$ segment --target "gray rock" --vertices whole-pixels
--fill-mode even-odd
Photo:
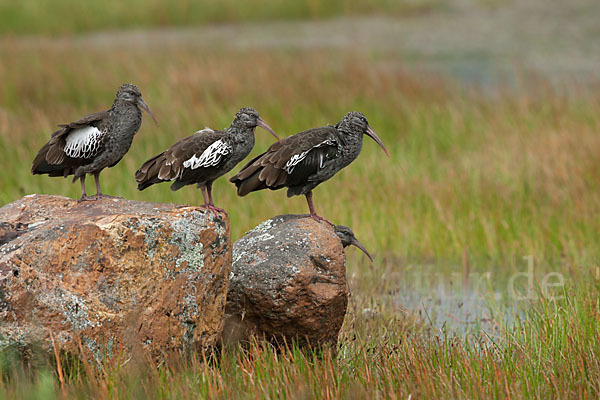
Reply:
[[[330,225],[305,216],[283,215],[265,221],[234,243],[232,270],[227,298],[225,322],[223,333],[223,342],[228,343],[246,340],[252,335],[263,336],[272,342],[295,341],[302,346],[309,345],[314,347],[325,344],[336,345],[347,307],[348,290],[346,278],[345,259],[342,243]]]

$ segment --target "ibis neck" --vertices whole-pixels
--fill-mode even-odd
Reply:
[[[341,145],[341,149],[342,153],[339,159],[342,164],[342,167],[350,164],[353,160],[357,158],[360,153],[362,148],[363,134],[341,128],[338,128],[340,132],[338,134]]]
[[[234,152],[233,159],[236,163],[240,161],[249,155],[252,150],[254,146],[255,141],[254,130],[252,129],[244,128],[238,129],[230,127],[227,131],[234,147]]]
[[[237,143],[251,142],[253,146],[254,142],[254,132],[255,128],[253,129],[246,127],[234,126],[233,124],[226,130],[231,136],[234,142]]]
[[[113,104],[112,109],[111,109],[113,113],[120,114],[130,113],[133,114],[140,114],[140,116],[142,111],[141,111],[138,106],[130,102],[117,99],[116,99]]]
[[[115,100],[110,112],[113,122],[113,134],[116,136],[123,136],[132,138],[139,128],[142,120],[142,111],[133,103],[120,100]]]

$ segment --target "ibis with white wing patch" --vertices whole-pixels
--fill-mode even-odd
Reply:
[[[67,176],[74,175],[73,182],[80,178],[82,195],[79,201],[88,200],[94,200],[104,196],[100,190],[99,174],[105,168],[115,166],[129,150],[134,136],[141,126],[142,118],[142,109],[149,113],[158,126],[157,121],[142,97],[139,89],[134,84],[123,84],[118,91],[112,107],[108,110],[89,115],[69,124],[59,125],[60,129],[54,132],[49,140],[40,150],[34,159],[31,171],[34,174],[46,174],[50,176]],[[85,190],[85,180],[86,174],[94,174],[97,192],[96,196],[87,196]]]
[[[255,141],[254,132],[257,125],[268,131],[279,141],[278,137],[275,133],[259,116],[258,112],[251,108],[242,108],[238,112],[230,126],[224,130],[214,130],[206,128],[197,132],[193,135],[181,140],[163,152],[145,162],[134,175],[140,191],[154,184],[167,181],[172,182],[170,190],[177,190],[187,185],[196,184],[202,191],[205,207],[214,211],[224,211],[215,206],[212,197],[212,183],[218,178],[231,170],[251,152]]]
[[[312,199],[312,190],[321,183],[329,179],[342,169],[351,163],[361,153],[363,134],[368,135],[378,143],[387,156],[387,150],[377,135],[369,126],[367,119],[362,113],[354,111],[348,113],[343,119],[334,126],[329,126],[310,129],[296,134],[270,146],[267,151],[251,160],[241,171],[229,180],[237,186],[237,192],[239,196],[244,196],[253,191],[265,189],[275,190],[287,187],[287,196],[306,195],[311,217],[329,222],[316,214]]]

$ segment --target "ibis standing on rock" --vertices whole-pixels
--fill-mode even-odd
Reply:
[[[369,126],[367,119],[362,113],[354,111],[345,115],[343,119],[334,126],[329,126],[310,129],[296,134],[270,146],[267,151],[251,160],[241,171],[229,180],[236,185],[238,195],[244,196],[253,191],[264,189],[276,190],[287,187],[287,196],[305,195],[308,203],[310,214],[314,219],[328,221],[316,214],[312,199],[312,190],[321,183],[329,179],[335,174],[354,160],[360,153],[362,146],[363,134],[367,134],[379,144],[385,153],[389,156],[384,145],[377,135]]]
[[[100,187],[99,176],[101,171],[105,168],[115,166],[129,150],[134,136],[141,126],[142,118],[141,108],[149,113],[157,125],[159,124],[142,97],[139,88],[132,84],[123,84],[118,91],[112,107],[108,110],[89,115],[69,124],[59,125],[60,129],[53,133],[50,140],[42,147],[35,157],[31,171],[34,174],[47,174],[51,176],[67,176],[74,175],[73,182],[80,178],[82,195],[79,201],[94,200],[103,197]],[[85,190],[85,174],[94,174],[97,192],[95,196],[87,196]]]
[[[279,141],[278,135],[259,117],[258,112],[251,108],[242,108],[237,112],[231,125],[226,130],[214,130],[206,128],[176,143],[167,150],[148,160],[140,167],[135,176],[140,191],[156,183],[167,181],[172,181],[171,190],[175,191],[187,185],[196,184],[201,189],[204,200],[204,207],[210,210],[219,212],[224,211],[214,205],[212,197],[212,183],[218,178],[231,170],[250,153],[254,146],[255,139],[254,134],[255,128],[259,126],[268,131]]]

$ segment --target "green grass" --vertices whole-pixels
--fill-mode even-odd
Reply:
[[[201,55],[207,49],[110,50],[78,49],[78,63],[68,63],[71,49],[51,48],[33,52],[5,47],[0,54],[6,62],[0,71],[0,158],[5,174],[0,175],[0,203],[11,202],[28,193],[55,193],[77,198],[80,187],[64,179],[29,175],[30,162],[57,125],[109,106],[121,82],[136,82],[162,125],[158,129],[147,117],[126,157],[115,167],[102,173],[104,192],[133,199],[192,204],[201,204],[201,194],[191,186],[172,193],[166,185],[157,185],[139,193],[132,175],[142,162],[204,126],[226,127],[239,107],[254,106],[281,137],[312,127],[337,122],[348,110],[362,110],[389,149],[391,158],[387,159],[377,145],[367,137],[359,159],[315,191],[316,209],[336,223],[349,225],[380,260],[387,256],[420,261],[433,259],[450,264],[461,263],[466,252],[474,265],[515,267],[525,255],[532,254],[544,265],[594,266],[600,243],[596,240],[600,205],[600,197],[593,183],[600,178],[597,131],[599,116],[598,98],[570,98],[549,92],[538,98],[523,94],[494,100],[460,93],[436,81],[418,80],[398,70],[381,69],[376,60],[338,53],[334,59],[321,52],[268,53],[211,51],[209,58]],[[234,239],[273,214],[307,212],[303,197],[287,198],[284,191],[254,193],[239,199],[228,179],[219,179],[214,188],[216,202],[230,213]],[[254,155],[265,149],[273,140],[268,133],[257,129]],[[251,59],[258,68],[239,68]]]
[[[96,373],[88,361],[63,357],[61,371],[65,377],[64,390],[52,376],[57,373],[57,364],[49,361],[34,368],[24,369],[18,364],[4,365],[1,392],[10,398],[146,398],[169,399],[218,398],[368,398],[533,398],[597,398],[600,394],[600,349],[597,344],[600,327],[597,287],[580,288],[575,294],[567,287],[565,300],[539,303],[529,310],[527,320],[507,329],[501,326],[502,338],[483,335],[460,338],[442,330],[428,332],[406,320],[382,315],[374,318],[365,318],[350,309],[337,353],[331,349],[304,353],[293,347],[277,351],[265,343],[253,343],[247,348],[229,348],[211,358],[196,354],[177,365],[159,368],[122,353],[102,362],[102,370]]]
[[[344,15],[360,15],[385,12],[400,15],[422,12],[440,4],[439,0],[358,0],[354,1],[332,0],[327,1],[313,0],[288,1],[284,0],[214,0],[166,2],[162,0],[133,0],[126,2],[111,0],[90,0],[83,2],[71,0],[24,0],[20,1],[0,0],[0,34],[67,34],[110,29],[185,26],[195,26],[211,23],[274,20],[291,20],[313,18],[323,18]]]
[[[342,53],[305,50],[275,51],[226,50],[188,45],[112,49],[50,41],[38,46],[4,38],[0,52],[0,205],[34,192],[79,197],[79,185],[64,179],[30,175],[29,169],[34,155],[57,125],[109,106],[122,82],[135,82],[162,125],[158,128],[146,117],[130,151],[118,165],[101,173],[104,193],[140,200],[200,205],[202,196],[193,186],[173,193],[163,184],[138,193],[133,174],[143,161],[206,125],[217,128],[226,127],[239,107],[252,106],[283,137],[308,128],[336,122],[349,110],[362,110],[391,153],[388,160],[374,142],[366,137],[360,158],[314,192],[318,212],[337,223],[349,225],[377,260],[371,265],[354,249],[348,250],[348,274],[352,297],[336,354],[328,350],[318,357],[291,349],[278,353],[262,343],[247,349],[229,349],[214,361],[205,362],[199,355],[183,364],[159,369],[126,355],[102,362],[101,372],[91,372],[84,362],[63,362],[65,398],[168,398],[227,397],[384,398],[393,396],[420,398],[546,398],[599,397],[600,370],[597,340],[600,328],[597,276],[600,197],[596,184],[600,179],[600,96],[590,90],[567,96],[540,84],[521,92],[509,92],[493,98],[465,91],[437,77],[407,73],[365,53]],[[492,290],[499,290],[504,299],[488,311],[490,330],[476,323],[466,336],[428,322],[437,316],[415,314],[405,309],[402,285],[411,280],[412,273],[428,268],[446,281],[476,271],[493,273]],[[278,214],[308,212],[304,198],[287,199],[284,192],[259,192],[239,199],[225,177],[214,184],[215,203],[229,211],[234,240],[265,219]],[[27,367],[14,360],[1,362],[0,398],[63,398],[55,364],[43,359]],[[533,255],[537,285],[548,271],[560,272],[566,278],[565,298],[556,302],[543,298],[525,305],[506,300],[506,282],[512,273],[525,270],[524,256]],[[254,155],[263,150],[273,141],[269,134],[257,129]],[[441,316],[451,321],[454,308],[440,308]],[[505,316],[504,309],[518,310],[517,315]]]

